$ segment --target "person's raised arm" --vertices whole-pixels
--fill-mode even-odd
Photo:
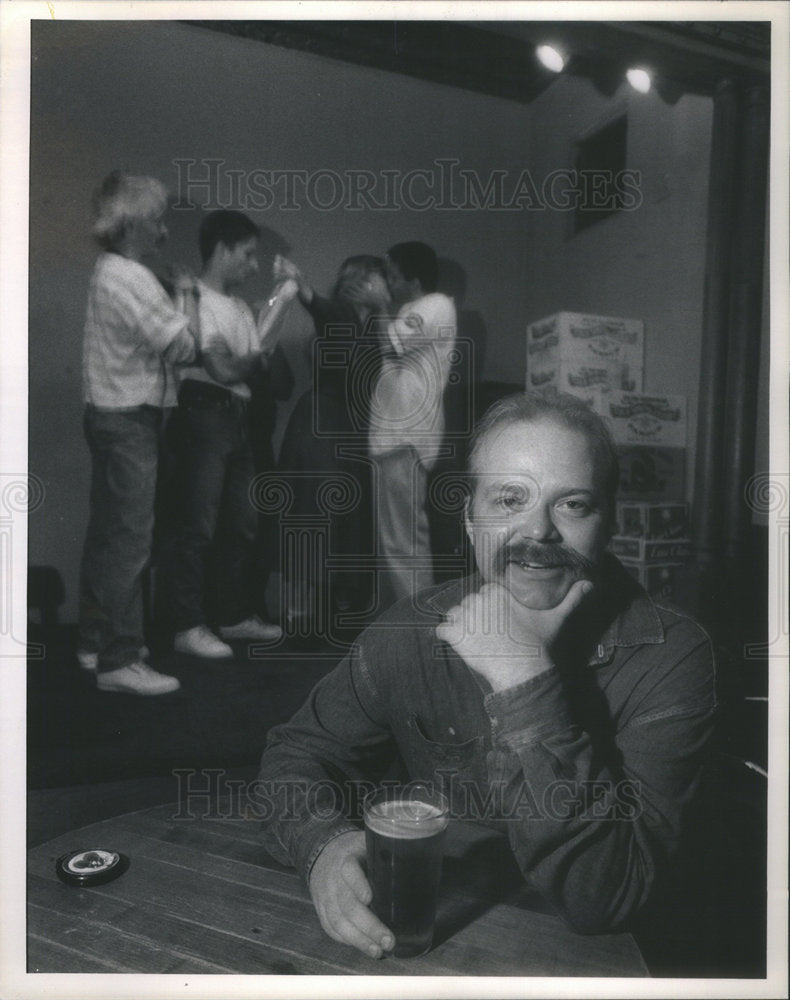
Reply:
[[[443,295],[432,294],[402,307],[397,316],[388,323],[386,330],[388,342],[393,352],[399,356],[409,353],[413,350],[421,350],[426,339],[444,341],[449,349],[454,341],[456,333],[457,319],[454,305],[451,299]]]
[[[174,365],[194,363],[199,354],[197,343],[197,330],[190,330],[190,318],[177,307],[161,283],[148,268],[140,268],[136,283],[115,288],[111,308],[128,326],[146,347]]]
[[[174,279],[174,291],[176,298],[176,306],[188,319],[187,333],[193,342],[194,355],[183,358],[179,355],[183,353],[181,347],[186,345],[185,338],[181,337],[172,343],[165,354],[168,361],[177,364],[190,364],[201,363],[199,306],[200,292],[194,276],[186,270],[177,270]]]
[[[297,282],[289,277],[279,281],[273,290],[268,300],[261,304],[259,310],[256,329],[259,346],[267,361],[272,349],[265,343],[279,326],[285,314],[286,309],[296,296],[298,288]]]
[[[279,282],[292,281],[296,283],[296,293],[302,305],[309,306],[314,296],[314,292],[297,265],[292,261],[277,253],[275,257],[273,271],[275,280]]]
[[[254,329],[253,346],[249,352],[241,355],[234,352],[220,330],[206,333],[202,361],[207,372],[216,381],[224,385],[230,385],[250,379],[260,367],[266,368],[275,345],[273,341],[270,345],[265,342],[279,325],[288,306],[295,294],[295,282],[285,281],[275,288],[267,303],[262,304],[256,323],[247,305],[239,301],[240,314],[244,313],[247,318],[243,322],[251,324],[250,330]]]

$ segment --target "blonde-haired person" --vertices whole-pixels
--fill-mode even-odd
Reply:
[[[317,528],[327,520],[321,505],[321,488],[336,481],[340,508],[329,513],[329,555],[351,558],[348,571],[333,574],[330,594],[320,591],[321,580],[305,571],[308,560],[296,559],[282,567],[287,589],[286,603],[291,624],[299,634],[313,633],[318,611],[366,610],[373,586],[366,586],[361,562],[355,567],[352,558],[370,556],[373,551],[372,487],[367,447],[371,389],[375,383],[380,365],[382,320],[391,308],[382,258],[364,254],[349,257],[342,262],[329,297],[316,293],[295,263],[280,256],[275,259],[275,275],[296,280],[298,298],[313,320],[317,337],[311,344],[313,384],[294,407],[282,441],[279,464],[281,472],[294,474],[290,484],[295,495],[289,513],[300,517],[306,529],[312,517]]]
[[[150,558],[154,521],[154,507],[160,447],[167,414],[176,402],[174,367],[197,359],[198,322],[191,281],[182,282],[187,302],[186,313],[178,310],[151,269],[167,237],[164,215],[168,204],[168,191],[157,178],[110,173],[95,194],[93,235],[101,249],[90,281],[83,344],[84,429],[92,463],[89,517],[80,573],[80,633],[78,659],[84,669],[95,671],[98,690],[149,696],[167,694],[180,688],[179,679],[156,672],[144,659],[142,577]]]

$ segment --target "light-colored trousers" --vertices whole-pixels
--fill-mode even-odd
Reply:
[[[416,593],[434,582],[428,511],[428,471],[413,446],[403,446],[385,454],[374,456],[375,468],[375,499],[378,553],[383,565],[379,575],[381,604],[386,605]]]

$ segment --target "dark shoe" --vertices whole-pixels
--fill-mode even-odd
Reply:
[[[98,652],[81,649],[77,649],[77,657],[79,665],[83,670],[95,672],[97,670],[98,658]],[[150,656],[150,652],[147,646],[143,645],[139,651],[139,659],[146,662]]]

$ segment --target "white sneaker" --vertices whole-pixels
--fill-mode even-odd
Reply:
[[[138,661],[113,671],[97,673],[97,687],[99,691],[125,693],[148,696],[167,694],[180,689],[180,682],[177,678],[159,673],[146,664]]]
[[[175,651],[205,658],[215,659],[233,657],[233,651],[231,647],[219,639],[207,626],[202,624],[176,634],[174,640],[174,647]]]
[[[79,666],[84,670],[96,672],[97,668],[98,658],[98,653],[86,650],[78,649],[76,654]]]
[[[78,649],[77,654],[78,663],[81,668],[88,671],[97,671],[98,653],[82,649]],[[150,651],[147,646],[143,645],[139,651],[139,660],[148,660],[150,656]]]
[[[237,640],[245,640],[269,642],[273,642],[282,638],[282,630],[279,625],[263,622],[257,615],[248,618],[235,625],[229,626],[220,626],[218,630],[223,639],[230,641]]]

